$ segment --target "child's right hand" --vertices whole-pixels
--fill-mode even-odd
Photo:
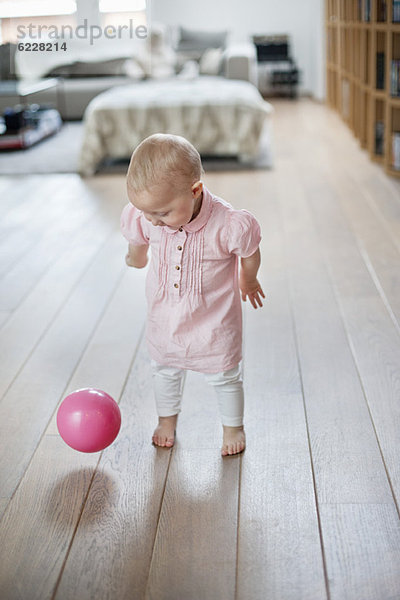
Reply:
[[[148,245],[138,246],[129,245],[128,252],[125,257],[125,261],[128,266],[138,268],[143,268],[147,265],[148,259],[147,250],[148,252]]]
[[[148,259],[146,255],[144,262],[140,264],[132,258],[128,252],[125,257],[125,261],[127,265],[127,266],[132,267],[139,268],[143,268],[147,265]]]

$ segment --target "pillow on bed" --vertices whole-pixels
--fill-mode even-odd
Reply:
[[[208,48],[203,54],[200,59],[199,64],[199,70],[200,74],[205,75],[210,75],[215,76],[221,74],[221,69],[223,57],[223,52],[222,48]]]
[[[133,80],[140,80],[145,78],[145,73],[143,68],[134,58],[130,58],[125,61],[123,71],[124,69],[124,74],[128,77]]]

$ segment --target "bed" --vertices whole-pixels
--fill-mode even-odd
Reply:
[[[272,106],[263,99],[255,86],[247,81],[229,80],[222,77],[211,77],[204,76],[191,80],[173,78],[166,80],[149,80],[112,88],[94,98],[86,109],[84,117],[84,133],[79,162],[79,170],[82,175],[93,175],[104,159],[128,159],[135,147],[146,137],[154,133],[171,133],[184,136],[197,148],[201,155],[214,156],[236,156],[242,161],[250,161],[257,156],[261,133],[266,121],[271,118]]]

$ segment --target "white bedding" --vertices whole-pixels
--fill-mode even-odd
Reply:
[[[94,173],[98,164],[105,158],[125,158],[130,156],[134,148],[147,136],[157,132],[178,134],[186,137],[204,155],[233,155],[249,158],[257,155],[260,136],[265,119],[272,113],[272,106],[264,101],[256,87],[246,81],[230,80],[219,77],[200,77],[193,80],[170,79],[145,81],[113,88],[94,98],[86,109],[84,117],[84,134],[79,163],[79,170],[84,175],[90,175]]]

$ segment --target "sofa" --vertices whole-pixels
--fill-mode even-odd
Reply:
[[[33,53],[15,51],[14,45],[3,45],[0,49],[0,61],[3,71],[2,78],[35,79],[46,77],[58,77],[58,87],[40,92],[31,97],[29,101],[44,105],[56,106],[64,120],[81,120],[90,101],[99,94],[116,86],[138,84],[143,80],[154,79],[160,80],[178,76],[192,78],[196,72],[200,75],[216,75],[231,79],[241,79],[256,84],[257,70],[255,49],[252,44],[232,45],[227,43],[227,32],[197,32],[180,27],[177,33],[166,33],[166,29],[161,26],[153,26],[146,45],[119,40],[117,44],[114,40],[99,40],[95,47],[88,47],[87,41],[76,39],[68,42],[68,53]],[[0,98],[0,110],[18,102],[18,98]]]

